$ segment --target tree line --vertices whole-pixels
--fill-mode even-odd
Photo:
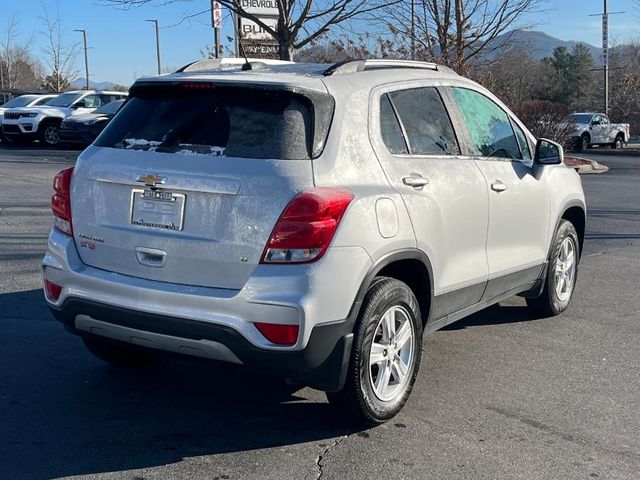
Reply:
[[[578,44],[571,51],[559,46],[549,58],[536,59],[526,50],[513,45],[510,37],[514,31],[535,26],[527,20],[547,6],[547,0],[276,0],[279,16],[276,26],[269,25],[243,9],[239,0],[217,0],[229,11],[254,21],[270,34],[279,46],[280,58],[289,60],[326,62],[373,57],[426,60],[445,65],[478,81],[496,93],[516,112],[526,117],[552,113],[558,118],[573,110],[603,110],[602,74],[596,71],[599,65],[585,45]],[[59,12],[49,12],[43,3],[43,34],[48,40],[43,50],[44,66],[31,55],[28,42],[24,45],[17,45],[17,21],[10,19],[0,46],[0,71],[4,85],[42,86],[53,91],[64,90],[77,74],[75,67],[78,44],[67,43]],[[611,48],[610,112],[613,121],[625,121],[640,126],[640,42]],[[181,2],[183,0],[101,0],[102,4],[125,8]],[[207,7],[189,16],[210,15],[210,0],[192,0],[193,8]]]
[[[42,28],[39,33],[43,38],[43,45],[37,57],[33,50],[35,32],[25,40],[21,41],[20,21],[15,13],[9,15],[0,36],[0,88],[7,89],[42,90],[53,92],[63,92],[71,88],[72,82],[78,78],[78,71],[76,61],[80,48],[79,42],[70,42],[68,31],[62,22],[58,1],[53,4],[53,9],[43,1],[41,5],[41,13],[39,20]]]

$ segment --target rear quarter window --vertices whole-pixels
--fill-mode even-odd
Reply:
[[[230,88],[191,89],[178,86],[139,88],[96,141],[96,146],[134,150],[145,150],[163,153],[200,154],[241,158],[276,159],[310,159],[313,138],[313,114],[311,102],[304,96],[283,91]]]

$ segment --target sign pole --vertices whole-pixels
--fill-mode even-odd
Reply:
[[[603,60],[604,86],[604,111],[607,116],[609,113],[609,73],[608,50],[608,0],[604,0],[604,11],[602,19],[602,38]]]
[[[222,15],[221,6],[219,2],[214,0],[211,0],[211,22],[214,34],[214,58],[218,59],[222,57],[220,37],[220,32],[222,24]]]

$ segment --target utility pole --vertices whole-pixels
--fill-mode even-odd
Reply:
[[[84,55],[85,66],[86,86],[86,90],[90,90],[89,73],[88,58],[88,54],[87,49],[88,51],[87,42],[87,37],[86,30],[84,29],[75,29],[74,31],[83,33]]]
[[[602,21],[602,39],[603,61],[604,85],[604,112],[608,117],[609,111],[609,76],[608,53],[608,0],[604,0],[604,7]]]
[[[608,12],[608,0],[603,0],[604,2],[602,14],[594,14],[589,16],[602,16],[602,54],[603,66],[602,70],[603,72],[604,102],[603,109],[605,114],[609,115],[609,59],[608,52],[609,54],[608,31],[608,15],[626,13],[622,11],[614,12]]]
[[[161,67],[160,48],[159,25],[159,21],[156,19],[152,19],[150,20],[146,20],[147,22],[151,22],[155,24],[156,45],[157,63],[157,71],[158,75],[161,75]]]

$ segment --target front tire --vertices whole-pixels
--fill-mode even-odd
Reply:
[[[579,243],[577,233],[572,223],[566,220],[562,220],[556,232],[550,254],[543,293],[540,297],[526,299],[527,305],[534,310],[546,316],[555,316],[565,311],[568,307],[572,297],[577,277],[579,258]]]
[[[152,359],[152,355],[141,350],[137,350],[122,343],[94,335],[83,335],[82,339],[87,349],[95,356],[103,361],[118,367],[125,368],[140,367],[149,364]]]
[[[578,145],[579,150],[577,151],[581,152],[590,148],[591,146],[590,141],[590,137],[589,135],[585,133],[580,138]]]
[[[372,285],[367,293],[357,324],[352,352],[345,385],[341,392],[326,394],[330,403],[346,406],[347,410],[358,423],[368,426],[378,425],[394,417],[402,408],[408,399],[417,375],[421,358],[422,346],[422,325],[420,311],[416,298],[411,290],[405,283],[392,278],[380,277]]]
[[[50,147],[55,147],[60,144],[59,131],[60,127],[60,123],[51,121],[48,121],[43,124],[40,131],[40,142],[44,145]]]

